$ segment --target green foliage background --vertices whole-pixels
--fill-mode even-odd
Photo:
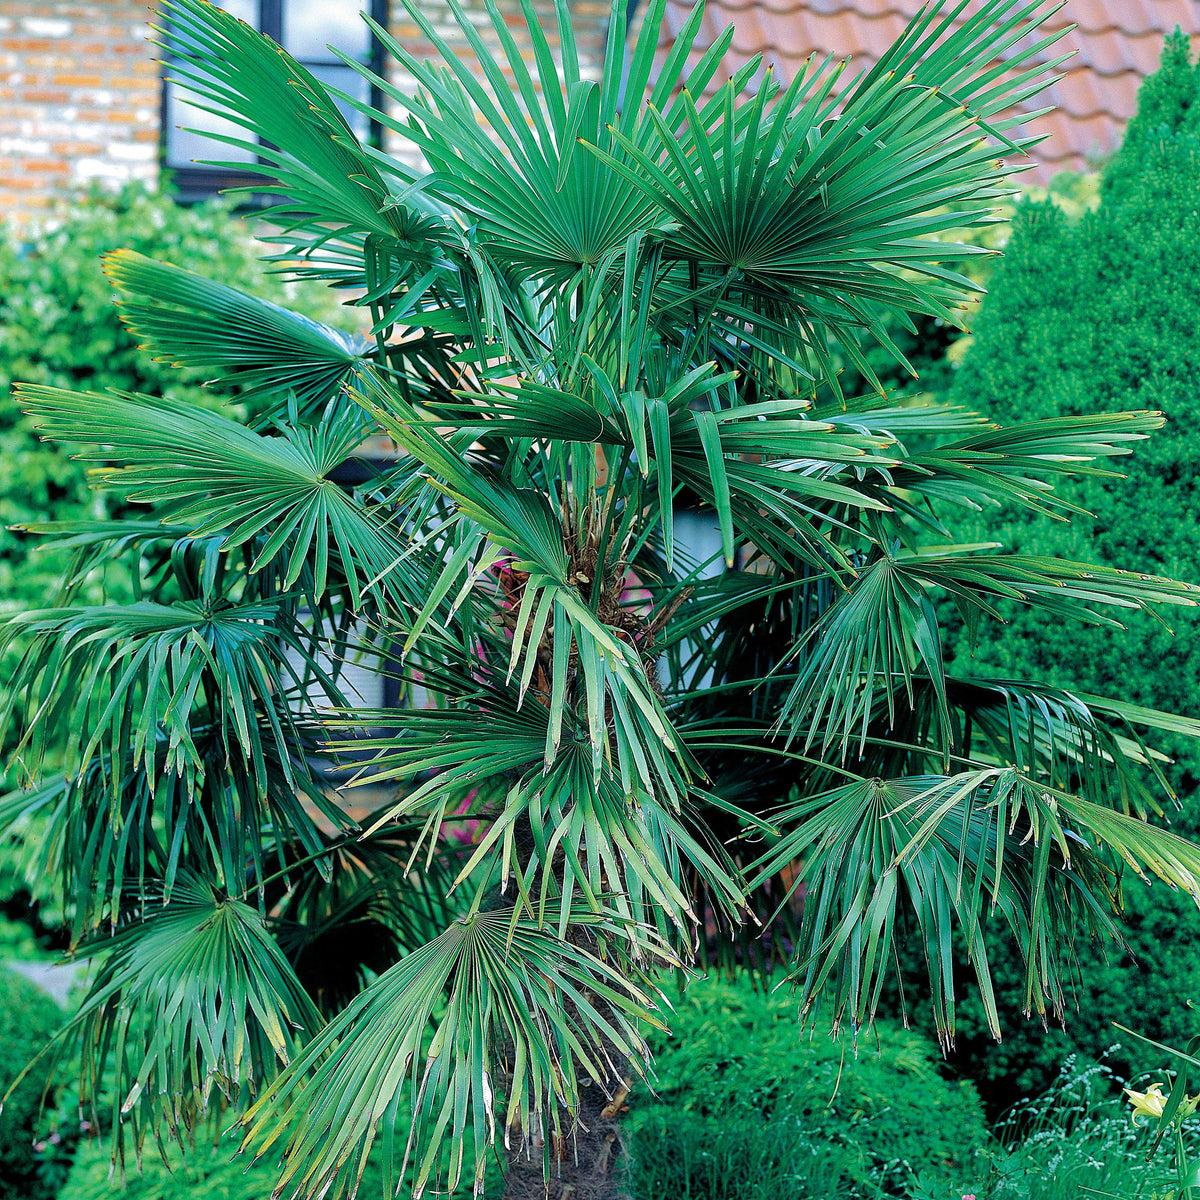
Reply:
[[[4,963],[0,963],[0,1096],[4,1095],[25,1067],[32,1052],[44,1045],[63,1022],[64,1014],[50,997]],[[32,1072],[5,1103],[0,1118],[0,1200],[47,1200],[54,1195],[54,1188],[41,1176],[33,1145],[39,1125],[42,1089],[42,1078]]]
[[[630,1099],[633,1149],[630,1188],[635,1200],[690,1196],[716,1200],[765,1200],[769,1197],[866,1197],[907,1195],[915,1178],[939,1184],[945,1194],[977,1177],[976,1153],[990,1141],[977,1091],[971,1083],[944,1078],[935,1042],[912,1032],[884,1023],[855,1049],[850,1039],[801,1033],[790,987],[763,994],[743,976],[733,985],[711,976],[691,984],[671,1020],[673,1036],[656,1044],[657,1098],[635,1090]]]
[[[963,525],[964,541],[996,534],[1018,551],[1100,561],[1200,581],[1196,478],[1200,455],[1200,351],[1196,339],[1200,269],[1200,78],[1181,37],[1169,44],[1162,70],[1147,84],[1124,148],[1106,172],[1098,210],[1072,214],[1054,199],[1023,203],[950,398],[1008,421],[1137,407],[1165,410],[1169,426],[1128,462],[1129,483],[1080,485],[1074,498],[1094,515],[1068,527],[1007,513]],[[677,1039],[660,1047],[660,1104],[635,1105],[635,1195],[720,1194],[720,1173],[770,1180],[770,1171],[810,1166],[810,1194],[875,1194],[870,1187],[899,1189],[911,1178],[967,1181],[967,1152],[989,1141],[973,1087],[944,1079],[926,1039],[894,1030],[881,1030],[880,1055],[865,1045],[857,1060],[829,1042],[797,1040],[794,1006],[786,994],[767,997],[705,981],[690,990],[675,1023]],[[185,210],[133,188],[114,198],[96,195],[65,212],[63,224],[30,245],[0,244],[0,249],[0,567],[0,600],[9,612],[42,604],[61,567],[52,555],[25,557],[26,541],[8,525],[97,513],[82,469],[61,449],[38,442],[8,397],[13,378],[71,388],[116,388],[199,398],[201,376],[150,362],[118,324],[97,256],[120,245],[202,269],[212,278],[280,299],[285,285],[263,275],[244,227],[220,204]],[[1067,1031],[1047,1033],[1020,1023],[1020,964],[996,964],[1012,1036],[994,1047],[969,994],[960,1005],[959,1065],[984,1086],[993,1105],[1046,1087],[1072,1050],[1096,1058],[1114,1041],[1111,1020],[1133,1021],[1147,1035],[1178,1044],[1194,1032],[1185,1000],[1200,999],[1200,919],[1158,885],[1129,889],[1130,938],[1138,964],[1099,948],[1083,954],[1078,1012],[1069,1013]],[[974,657],[990,674],[1040,678],[1141,704],[1200,716],[1200,621],[1183,617],[1174,637],[1147,616],[1130,622],[1129,632],[1047,624],[1016,613],[1003,641],[984,638]],[[151,1200],[195,1193],[251,1200],[267,1191],[223,1160],[170,1177],[153,1166],[128,1195]],[[933,391],[952,387],[945,353],[954,337],[939,325],[901,341]],[[109,1195],[106,1154],[87,1152],[63,1196],[72,1200]],[[1181,795],[1189,796],[1200,776],[1200,755],[1181,746],[1170,777]],[[1178,823],[1191,833],[1200,828],[1200,812],[1187,808]],[[749,1136],[771,1116],[772,1144]],[[670,1158],[655,1158],[653,1146],[670,1146]],[[697,1148],[692,1158],[678,1155],[679,1144]],[[31,1023],[20,1017],[23,1047]]]
[[[1160,70],[1146,82],[1123,147],[1103,174],[1099,207],[1079,214],[1050,198],[1022,203],[949,399],[1006,421],[1125,409],[1161,409],[1169,419],[1165,429],[1119,464],[1128,480],[1085,480],[1071,485],[1071,498],[1093,515],[1066,524],[1004,510],[962,522],[961,539],[1007,541],[1018,552],[1100,562],[1192,580],[1200,579],[1200,341],[1200,292],[1200,74],[1191,61],[1186,37],[1169,40]],[[1200,915],[1158,884],[1147,892],[1136,880],[1126,891],[1135,964],[1111,946],[1083,949],[1076,1010],[1068,1012],[1065,1033],[1021,1021],[1020,964],[1000,964],[1012,1036],[996,1047],[986,1035],[975,1000],[963,996],[958,1061],[984,1088],[992,1106],[1047,1088],[1068,1051],[1097,1058],[1118,1038],[1111,1022],[1132,1023],[1148,1035],[1174,1044],[1194,1033],[1186,1001],[1200,999]],[[1015,609],[1002,637],[985,631],[973,657],[964,634],[956,649],[961,665],[1001,677],[1046,679],[1063,686],[1191,716],[1200,715],[1200,618],[1178,609],[1173,632],[1153,619],[1135,613],[1125,630],[1052,623]],[[1190,797],[1200,776],[1200,756],[1180,740],[1168,777],[1181,797]],[[1190,799],[1171,818],[1181,833],[1200,830],[1200,811]],[[1111,1059],[1119,1073],[1132,1066],[1123,1051]]]
[[[104,499],[87,488],[86,472],[61,445],[37,439],[11,393],[16,380],[77,389],[120,389],[213,404],[219,402],[202,387],[204,373],[153,361],[118,321],[112,289],[100,269],[100,255],[123,246],[205,272],[209,277],[327,320],[338,320],[338,306],[327,288],[298,289],[265,270],[259,259],[265,248],[252,239],[253,227],[235,215],[227,201],[212,201],[184,209],[167,196],[134,184],[117,193],[94,190],[60,200],[45,231],[24,242],[10,230],[0,241],[0,614],[41,606],[56,584],[63,562],[52,553],[27,553],[37,539],[9,527],[16,524],[104,515]]]

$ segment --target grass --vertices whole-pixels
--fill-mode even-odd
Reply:
[[[857,1195],[854,1182],[863,1165],[861,1155],[844,1146],[819,1142],[800,1117],[792,1113],[767,1120],[743,1115],[725,1122],[708,1122],[688,1113],[674,1114],[658,1110],[638,1129],[637,1154],[629,1185],[634,1200],[795,1200],[820,1200]]]
[[[1162,1147],[1150,1162],[1145,1161],[1154,1136],[1151,1128],[1134,1128],[1128,1106],[1117,1092],[1118,1081],[1102,1064],[1084,1068],[1068,1058],[1054,1086],[1044,1096],[1017,1106],[995,1131],[1001,1148],[993,1152],[993,1178],[987,1190],[979,1192],[979,1200],[1089,1200],[1093,1197],[1114,1197],[1120,1200],[1175,1200],[1173,1159],[1169,1147]]]

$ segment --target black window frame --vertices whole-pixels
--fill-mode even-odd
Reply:
[[[262,173],[192,164],[175,166],[168,160],[170,127],[168,112],[168,85],[169,63],[164,60],[160,74],[159,166],[170,178],[170,189],[176,199],[185,204],[210,199],[225,190],[252,186],[262,178]],[[258,0],[259,8],[258,30],[280,45],[283,41],[284,9],[289,0]],[[367,65],[377,76],[384,76],[384,46],[373,31],[370,36],[370,54]],[[388,29],[389,0],[369,0],[368,4],[360,4],[382,28]],[[371,120],[368,133],[369,144],[382,149],[383,127],[379,121]],[[369,93],[369,104],[381,112],[386,101],[382,89],[372,82]],[[271,196],[243,193],[243,202],[265,204],[272,200]],[[219,152],[219,144],[213,143],[214,155]]]

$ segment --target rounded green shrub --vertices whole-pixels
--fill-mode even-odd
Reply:
[[[58,1200],[243,1200],[268,1200],[278,1180],[278,1173],[266,1160],[256,1163],[245,1157],[234,1157],[236,1140],[226,1139],[217,1144],[197,1144],[186,1155],[173,1145],[169,1148],[166,1162],[147,1144],[141,1163],[126,1161],[124,1173],[113,1165],[108,1146],[93,1140],[81,1148],[67,1182],[58,1195]],[[385,1191],[384,1176],[376,1154],[366,1165],[358,1192],[360,1200],[382,1200],[392,1194]],[[499,1196],[503,1186],[497,1168],[489,1174],[487,1196]],[[450,1200],[466,1200],[472,1193],[469,1179],[448,1195]]]
[[[0,1116],[0,1200],[49,1200],[55,1194],[52,1184],[43,1170],[34,1146],[39,1130],[44,1077],[35,1070],[30,1072],[6,1101]],[[0,1096],[4,1095],[25,1068],[31,1057],[45,1045],[63,1022],[64,1014],[48,995],[4,963],[0,963]]]
[[[169,1154],[169,1165],[163,1163],[155,1150],[147,1147],[140,1165],[128,1161],[123,1178],[119,1168],[114,1170],[107,1146],[91,1141],[80,1150],[68,1181],[57,1200],[195,1200],[268,1200],[277,1177],[266,1165],[249,1166],[245,1159],[232,1159],[234,1144],[225,1144],[217,1148],[199,1144],[185,1157],[174,1151]],[[365,1198],[381,1195],[381,1180],[368,1177],[364,1181],[361,1193]]]
[[[946,1186],[969,1179],[978,1153],[990,1140],[975,1087],[943,1076],[936,1044],[912,1032],[881,1025],[854,1048],[850,1039],[804,1034],[788,988],[764,994],[744,979],[732,984],[708,977],[693,984],[677,1004],[670,1037],[656,1045],[657,1096],[632,1094],[630,1187],[635,1200],[655,1200],[666,1196],[713,1200],[767,1200],[768,1196],[801,1198],[903,1196],[915,1178],[939,1180]]]

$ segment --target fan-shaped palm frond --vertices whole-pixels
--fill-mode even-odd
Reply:
[[[104,473],[105,482],[133,489],[136,499],[171,503],[171,521],[189,525],[196,536],[223,532],[226,546],[238,546],[261,534],[265,537],[251,568],[257,570],[279,557],[286,561],[282,586],[290,589],[309,563],[312,568],[317,599],[327,587],[330,559],[335,556],[348,581],[354,605],[360,605],[365,590],[395,585],[393,569],[404,548],[392,519],[355,498],[329,477],[359,447],[365,432],[362,415],[349,406],[332,406],[316,424],[282,426],[278,437],[254,433],[227,417],[169,399],[120,394],[102,396],[26,385],[20,389],[21,400],[45,434],[96,447],[88,457],[123,464]]]
[[[561,1115],[578,1103],[579,1073],[609,1091],[620,1085],[626,1063],[645,1053],[640,1023],[659,1024],[655,1011],[663,1003],[634,962],[671,961],[668,952],[650,934],[626,922],[581,909],[572,919],[577,944],[562,940],[521,917],[519,909],[471,912],[426,946],[411,953],[367,989],[317,1038],[247,1114],[245,1144],[260,1157],[278,1143],[284,1153],[280,1192],[344,1196],[354,1191],[373,1141],[382,1135],[390,1180],[412,1160],[416,1163],[414,1197],[424,1192],[439,1165],[439,1152],[447,1141],[447,1183],[453,1188],[463,1171],[467,1138],[472,1139],[476,1190],[481,1189],[486,1149],[496,1141],[496,1115],[501,1115],[505,1129],[546,1140],[549,1129],[562,1141],[569,1134]],[[412,1123],[402,1149],[390,1131],[400,1122]]]
[[[111,750],[98,754],[71,776],[59,775],[28,791],[14,791],[0,798],[0,832],[35,819],[42,829],[42,870],[63,879],[75,938],[118,923],[130,903],[143,908],[156,897],[169,899],[179,875],[214,879],[226,892],[237,894],[260,882],[281,854],[315,856],[317,872],[326,870],[318,852],[327,845],[324,828],[357,833],[357,826],[332,799],[311,766],[317,748],[309,730],[301,729],[296,743],[279,747],[269,727],[258,731],[263,745],[265,789],[250,764],[229,753],[220,725],[203,726],[194,720],[190,732],[200,764],[193,776],[175,774],[164,767],[172,747],[163,732],[137,765]],[[281,751],[290,755],[286,763],[278,761]]]
[[[1112,895],[1122,862],[1142,876],[1149,872],[1194,896],[1200,896],[1200,850],[1179,836],[1021,775],[1014,767],[970,771],[959,776],[857,781],[797,802],[775,816],[789,832],[759,861],[752,888],[796,859],[804,862],[805,903],[801,937],[807,953],[796,966],[803,1006],[812,1007],[828,993],[835,1020],[848,1019],[857,1027],[872,1020],[906,909],[925,945],[938,1028],[948,1040],[954,1033],[955,930],[964,938],[991,1028],[1000,1035],[986,949],[996,935],[988,913],[995,911],[1017,941],[1027,966],[1026,1005],[1045,1015],[1048,1002],[1062,1012],[1066,971],[1065,934],[1078,927],[1118,938]]]
[[[1085,798],[1144,817],[1162,813],[1161,798],[1177,799],[1163,771],[1169,757],[1147,742],[1147,732],[1200,736],[1200,721],[1087,694],[1074,694],[1055,688],[1021,681],[947,676],[948,690],[964,719],[963,742],[974,759],[991,764],[1010,762],[1028,776],[1046,780],[1065,790],[1080,789]]]
[[[957,441],[913,453],[892,475],[892,486],[899,492],[910,492],[930,499],[947,500],[977,509],[983,504],[1020,503],[1036,511],[1058,517],[1079,511],[1074,503],[1051,490],[1059,476],[1117,475],[1113,468],[1089,465],[1096,461],[1132,453],[1132,444],[1145,439],[1163,425],[1163,415],[1149,411],[1061,417],[983,430]]]
[[[371,725],[377,736],[333,743],[334,749],[371,755],[360,769],[361,782],[375,786],[387,780],[401,784],[400,797],[377,814],[369,828],[373,831],[396,819],[421,822],[406,861],[432,861],[445,825],[462,816],[463,807],[487,824],[456,871],[456,888],[479,866],[497,869],[502,890],[516,886],[531,917],[554,920],[565,937],[577,893],[596,912],[606,905],[641,924],[685,929],[692,914],[684,875],[693,871],[730,911],[744,904],[743,890],[727,855],[699,830],[688,774],[658,747],[624,744],[622,727],[614,722],[609,735],[617,745],[617,763],[598,776],[593,768],[583,714],[566,711],[559,717],[564,729],[562,750],[547,764],[547,731],[552,719],[546,696],[522,704],[518,687],[481,655],[470,675],[426,664],[420,672],[423,687],[439,700],[437,706],[415,711],[355,711],[329,726]]]
[[[161,1123],[173,1130],[188,1128],[206,1114],[217,1116],[226,1103],[257,1090],[291,1060],[297,1043],[317,1033],[323,1022],[257,912],[239,901],[222,897],[197,879],[179,879],[169,904],[154,907],[112,936],[89,943],[84,952],[105,958],[79,1009],[57,1040],[75,1043],[81,1056],[82,1099],[91,1106],[112,1097],[111,1129],[132,1123],[139,1156],[144,1135]],[[124,1147],[118,1138],[113,1156]]]
[[[455,0],[450,0],[451,15],[477,59],[473,64],[456,56],[421,6],[405,3],[408,15],[443,58],[444,68],[420,61],[382,27],[372,24],[378,38],[419,85],[415,92],[397,86],[344,58],[411,117],[407,125],[369,110],[416,143],[437,174],[428,187],[477,221],[485,251],[502,265],[554,283],[565,283],[624,252],[628,240],[662,220],[658,205],[579,147],[580,140],[617,152],[609,128],[616,125],[637,143],[646,139],[638,106],[624,103],[624,97],[649,90],[660,107],[667,104],[675,79],[683,72],[700,27],[700,6],[689,17],[651,85],[665,0],[652,0],[631,53],[626,49],[626,9],[614,4],[608,31],[604,80],[598,82],[582,76],[568,4],[556,0],[556,29],[546,30],[529,0],[520,3],[533,52],[533,69],[519,49],[505,17],[491,0],[486,3],[487,24],[482,31]],[[688,85],[698,93],[709,83],[731,38],[731,30],[687,72]],[[738,87],[743,86],[758,64],[754,61],[737,72]],[[556,34],[559,54],[553,53],[550,38]],[[500,48],[494,57],[484,37]]]
[[[933,603],[936,588],[953,599],[973,628],[982,612],[999,619],[998,601],[1007,600],[1033,604],[1049,614],[1120,627],[1120,622],[1098,609],[1103,605],[1128,610],[1149,610],[1153,604],[1195,606],[1200,589],[1194,585],[1117,569],[1023,555],[977,553],[994,547],[950,546],[937,553],[885,553],[860,572],[841,599],[804,634],[805,659],[782,711],[794,735],[803,721],[810,745],[824,728],[823,745],[850,746],[856,731],[860,744],[865,737],[878,687],[887,695],[887,729],[895,728],[897,687],[902,683],[911,703],[913,674],[922,668],[934,683],[943,722],[948,721],[938,623]]]
[[[15,752],[18,760],[37,773],[55,736],[65,727],[75,731],[75,742],[68,760],[72,775],[87,766],[104,744],[127,747],[132,769],[156,757],[160,733],[167,740],[162,772],[194,778],[205,769],[193,732],[193,704],[208,698],[226,757],[238,752],[263,790],[266,786],[266,741],[259,719],[261,713],[284,774],[290,775],[289,746],[298,742],[292,711],[279,701],[292,668],[282,653],[285,644],[303,659],[308,654],[276,625],[276,607],[260,603],[236,604],[219,597],[168,604],[145,601],[119,606],[77,606],[17,613],[0,632],[0,644],[9,645],[18,634],[30,637],[0,717],[7,726],[19,698],[32,716]],[[341,694],[311,658],[308,666],[336,698]],[[59,685],[64,676],[79,684],[67,692]],[[118,786],[120,772],[114,772],[112,786]]]
[[[231,119],[247,131],[246,139],[213,137],[250,153],[269,167],[270,178],[255,183],[254,189],[277,193],[281,198],[277,214],[333,222],[327,236],[346,234],[407,240],[421,227],[421,218],[403,204],[389,203],[391,192],[324,86],[307,69],[248,24],[204,0],[167,0],[160,10],[157,32],[169,58],[168,75],[198,98],[190,103]],[[244,169],[242,162],[210,164]],[[400,175],[407,184],[414,180],[410,169]]]
[[[270,395],[286,400],[291,393],[304,414],[326,404],[372,349],[368,342],[261,299],[166,263],[126,250],[116,250],[103,258],[105,272],[121,297],[118,305],[123,321],[145,349],[181,366],[221,369],[226,379],[238,385],[243,401]]]
[[[781,349],[802,355],[806,366],[837,384],[825,340],[831,333],[869,379],[875,374],[856,348],[856,332],[863,327],[889,345],[880,314],[886,310],[920,311],[957,321],[954,307],[973,286],[945,266],[979,251],[969,245],[937,243],[929,235],[990,220],[987,204],[1008,172],[978,129],[1010,104],[1026,100],[1051,83],[1041,59],[1060,34],[1032,40],[1008,60],[1012,81],[997,82],[996,58],[1036,26],[1046,7],[993,0],[964,21],[931,5],[881,63],[842,93],[834,91],[841,69],[811,57],[784,93],[767,81],[750,104],[737,103],[742,81],[726,82],[706,114],[698,111],[685,87],[686,133],[678,138],[652,102],[647,106],[659,134],[658,142],[640,145],[622,131],[612,135],[624,158],[596,144],[592,152],[672,218],[665,253],[722,274],[721,282],[750,312],[787,313],[790,336]]]

